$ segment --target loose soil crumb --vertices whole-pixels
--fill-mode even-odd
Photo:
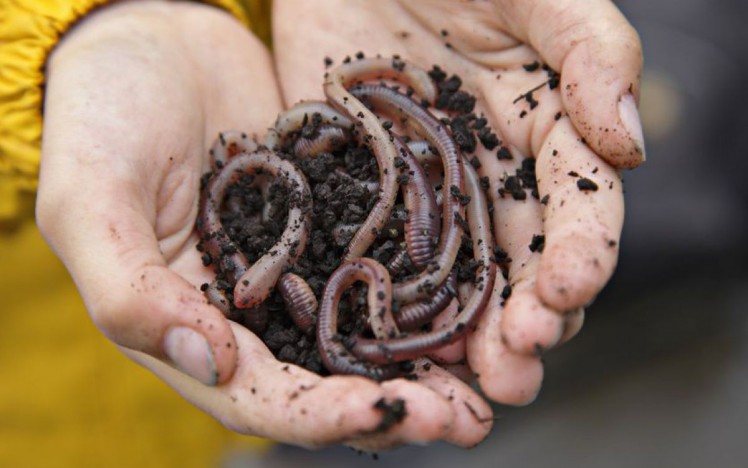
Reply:
[[[389,403],[384,398],[380,398],[373,406],[373,408],[381,413],[381,420],[377,427],[373,431],[373,433],[381,433],[385,432],[395,425],[403,421],[407,414],[405,402],[403,399],[398,398]]]

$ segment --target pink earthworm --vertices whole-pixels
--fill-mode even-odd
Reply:
[[[294,154],[299,158],[309,158],[324,152],[329,153],[339,148],[348,141],[347,132],[342,128],[325,124],[319,126],[314,137],[308,138],[300,136],[294,144]]]
[[[265,300],[277,282],[284,268],[294,263],[304,250],[309,236],[311,205],[312,198],[310,189],[305,177],[293,164],[280,158],[271,151],[260,151],[245,156],[241,155],[234,159],[241,161],[236,168],[250,173],[260,169],[274,177],[287,180],[295,194],[290,203],[287,226],[275,246],[252,265],[237,281],[234,291],[235,305],[240,308],[248,308]]]
[[[337,245],[342,246],[347,245],[352,237],[354,236],[356,231],[361,227],[361,223],[339,223],[332,229],[331,234],[334,240]]]
[[[467,218],[473,243],[474,257],[479,264],[474,290],[469,299],[453,322],[444,328],[424,333],[408,335],[390,339],[376,340],[353,336],[351,350],[357,357],[381,364],[410,360],[456,341],[474,326],[487,304],[492,291],[497,269],[493,259],[493,240],[487,201],[481,189],[479,178],[473,167],[465,165],[466,185],[471,201],[468,205]]]
[[[203,250],[210,258],[210,263],[214,264],[217,270],[225,275],[226,279],[224,282],[214,281],[204,287],[205,298],[228,317],[236,314],[231,308],[233,293],[230,289],[239,277],[245,274],[250,267],[248,260],[223,228],[220,217],[221,207],[228,186],[242,175],[233,171],[225,171],[225,164],[238,154],[230,150],[234,145],[236,132],[227,138],[221,133],[214,146],[214,150],[211,154],[215,161],[218,154],[217,167],[224,167],[209,179],[203,188],[196,227],[199,231]],[[265,309],[253,308],[247,311],[245,321],[250,329],[256,332],[260,331],[267,319]],[[226,286],[221,286],[225,281]]]
[[[350,183],[355,184],[363,188],[372,195],[376,195],[379,190],[379,181],[369,180],[363,181],[359,179],[352,177],[343,167],[339,167],[335,169],[335,173],[340,176],[346,178]]]
[[[227,281],[232,284],[249,269],[250,264],[238,246],[228,235],[224,229],[220,217],[221,208],[228,186],[241,176],[241,172],[222,170],[211,177],[204,186],[199,205],[198,219],[196,224],[202,243],[202,248],[212,264],[220,271],[225,273]],[[223,309],[218,293],[214,289],[208,297],[218,307]]]
[[[413,331],[428,323],[450,304],[456,294],[456,275],[453,271],[444,283],[440,287],[436,289],[432,297],[430,298],[404,305],[400,309],[395,315],[395,321],[401,331]]]
[[[323,101],[301,101],[279,115],[273,128],[269,129],[264,144],[268,149],[275,150],[284,138],[291,133],[302,129],[306,123],[310,122],[314,115],[319,115],[322,123],[343,128],[349,128],[353,125],[350,119],[336,110],[327,103]]]
[[[424,108],[407,96],[385,86],[377,85],[360,85],[350,91],[354,96],[363,99],[368,103],[385,111],[397,115],[405,120],[407,125],[423,136],[437,151],[442,159],[444,171],[444,189],[449,191],[450,196],[445,193],[442,205],[442,226],[438,249],[439,251],[435,258],[438,269],[423,270],[413,278],[393,285],[395,299],[406,303],[428,296],[436,286],[442,284],[454,265],[460,247],[463,230],[458,220],[464,218],[464,207],[457,199],[457,195],[464,193],[464,172],[460,152],[445,126]]]
[[[402,188],[404,203],[408,213],[405,225],[405,233],[406,247],[411,260],[416,267],[422,268],[433,258],[435,250],[435,244],[434,240],[438,238],[440,227],[440,220],[438,215],[434,191],[422,167],[406,145],[398,136],[393,135],[395,146],[407,166],[408,182]]]
[[[280,278],[277,287],[287,307],[287,311],[298,328],[304,332],[308,333],[314,330],[317,319],[318,302],[311,288],[305,280],[299,276],[293,273],[285,273]]]
[[[258,145],[255,141],[251,140],[245,132],[232,130],[220,132],[209,152],[211,159],[211,169],[215,171],[224,166],[231,158],[240,153],[250,153],[258,150]]]
[[[337,245],[342,246],[346,245],[356,232],[361,227],[362,223],[339,223],[332,229],[331,234]],[[382,233],[392,238],[398,237],[405,230],[404,227],[407,221],[407,216],[403,219],[397,216],[391,216],[382,229]]]
[[[222,258],[218,267],[226,272],[229,282],[236,283],[233,293],[235,307],[250,308],[265,299],[277,281],[284,267],[293,263],[305,248],[309,232],[309,214],[311,210],[311,192],[303,174],[289,162],[280,158],[270,151],[261,150],[253,153],[240,153],[228,161],[221,171],[211,178],[206,186],[206,194],[200,208],[201,221],[198,227],[201,231],[207,253],[213,258]],[[272,249],[251,266],[248,261],[225,232],[220,221],[219,211],[227,188],[244,174],[252,174],[259,171],[286,180],[297,195],[289,209],[288,223],[280,239]]]
[[[317,327],[317,341],[320,354],[325,367],[332,372],[363,375],[379,381],[400,374],[400,367],[394,364],[384,365],[374,365],[364,360],[358,359],[347,350],[343,342],[344,338],[339,335],[337,330],[338,316],[338,305],[345,290],[359,280],[368,285],[367,297],[368,315],[372,331],[379,339],[395,336],[399,333],[395,324],[391,308],[392,299],[390,278],[386,269],[371,258],[358,258],[342,263],[330,276],[323,292],[319,308]]]
[[[346,88],[351,85],[369,79],[394,79],[409,84],[422,98],[433,101],[437,93],[433,83],[427,73],[419,68],[396,58],[391,60],[387,59],[365,59],[345,64],[326,74],[323,88],[328,99],[333,106],[361,126],[361,139],[363,143],[370,145],[378,163],[380,174],[380,187],[378,199],[362,226],[356,233],[347,248],[343,259],[348,260],[362,256],[375,240],[388,218],[397,195],[397,187],[394,162],[397,152],[390,139],[389,133],[380,123],[377,117],[362,103],[351,94]]]
[[[434,149],[428,142],[421,140],[407,142],[407,145],[419,163],[424,168],[430,168],[437,164],[441,167],[441,159]],[[438,207],[442,207],[443,197],[443,190],[435,191],[436,203]]]
[[[264,303],[253,307],[249,309],[232,309],[231,306],[232,301],[229,297],[230,291],[222,289],[218,286],[218,282],[215,281],[205,286],[204,293],[209,302],[223,312],[225,316],[231,320],[242,323],[253,332],[260,333],[265,330],[268,320],[268,314]]]
[[[397,275],[403,272],[408,269],[412,262],[405,247],[400,247],[396,252],[389,260],[386,265],[385,265],[389,273],[393,276]]]

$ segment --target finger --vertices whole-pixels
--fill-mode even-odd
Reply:
[[[236,363],[236,347],[233,335],[221,313],[209,305],[201,293],[191,284],[168,268],[155,235],[155,219],[152,201],[127,172],[111,167],[108,174],[100,164],[78,164],[78,159],[72,155],[86,154],[89,145],[77,145],[75,141],[47,136],[45,140],[45,152],[37,202],[39,225],[47,240],[66,265],[77,285],[93,321],[102,332],[115,343],[169,360],[180,369],[206,384],[215,384],[229,379]],[[61,117],[56,106],[49,106],[46,125],[53,125]]]
[[[167,268],[155,238],[153,225],[142,217],[140,212],[113,200],[103,191],[96,195],[99,201],[91,207],[89,199],[79,200],[82,193],[72,194],[65,200],[64,216],[40,215],[45,221],[42,229],[70,271],[79,288],[88,310],[97,327],[115,343],[169,360],[178,367],[200,381],[210,385],[225,381],[231,376],[236,360],[236,346],[233,335],[221,313],[210,305],[194,286]],[[49,203],[48,196],[41,194],[39,212],[58,209],[58,205]],[[117,192],[126,198],[124,189]]]
[[[393,444],[427,442],[441,438],[452,424],[453,411],[444,399],[427,388],[402,380],[383,386],[366,378],[355,376],[342,376],[322,377],[293,365],[278,362],[256,336],[239,325],[231,324],[241,351],[237,371],[230,383],[216,387],[205,386],[146,354],[124,349],[126,354],[158,375],[190,402],[215,417],[230,429],[241,433],[257,435],[279,441],[313,448],[355,440],[361,441],[361,445],[370,450],[385,448]]]
[[[493,217],[495,236],[498,245],[504,249],[511,261],[508,265],[509,287],[501,292],[504,309],[501,322],[502,339],[508,348],[520,354],[537,354],[540,350],[552,348],[560,337],[564,327],[563,319],[539,300],[536,290],[536,282],[544,236],[542,206],[533,190],[524,188],[512,191],[510,179],[519,180],[535,179],[533,160],[525,161],[518,149],[513,146],[512,159],[498,159],[494,153],[483,150],[477,151],[481,162],[480,173],[488,177],[489,185],[488,194],[494,206]],[[546,108],[555,108],[550,97],[544,101]],[[490,122],[496,121],[495,115],[486,113]],[[507,128],[508,132],[515,138],[516,130]],[[507,147],[502,158],[508,157]],[[545,112],[543,107],[535,112]]]
[[[535,2],[518,2],[507,0],[494,0],[503,25],[517,37],[527,42],[537,50],[545,62],[561,73],[562,100],[575,127],[594,151],[615,167],[634,168],[644,161],[645,153],[641,126],[636,104],[638,98],[642,59],[641,45],[637,33],[612,2],[605,0],[582,2],[571,0],[542,0]]]
[[[501,333],[505,345],[514,352],[527,355],[532,354],[539,355],[558,344],[566,327],[566,322],[563,316],[541,303],[534,288],[534,280],[530,284],[523,282],[523,290],[513,291],[506,304],[501,323]]]
[[[429,353],[428,357],[440,364],[453,364],[465,360],[465,339],[460,339],[452,343]],[[459,301],[455,299],[441,312],[436,316],[432,322],[432,329],[439,329],[447,327],[454,321],[459,311]]]
[[[458,379],[448,371],[432,363],[427,359],[421,359],[416,364],[416,372],[418,376],[418,383],[426,386],[434,391],[450,402],[454,411],[454,419],[449,431],[445,436],[444,441],[463,447],[472,447],[482,441],[489,433],[493,425],[493,412],[489,404],[470,388],[469,384]]]
[[[468,337],[466,350],[469,364],[474,371],[481,389],[491,400],[510,405],[523,405],[531,403],[539,392],[543,376],[543,368],[539,357],[530,355],[520,355],[508,349],[501,338],[501,323],[503,311],[501,293],[506,283],[497,278],[491,298],[473,333]]]
[[[369,452],[375,452],[395,448],[408,443],[425,444],[443,439],[451,432],[455,417],[454,409],[448,401],[436,392],[419,383],[403,379],[397,379],[384,382],[380,386],[385,394],[385,405],[383,418],[378,427],[362,436],[349,440],[347,444],[357,449]],[[397,413],[401,406],[405,415],[400,421]]]
[[[438,366],[451,374],[455,377],[464,382],[469,384],[474,379],[474,374],[471,368],[464,362],[463,363],[451,364],[442,364]]]
[[[568,311],[584,306],[592,300],[610,278],[617,262],[619,241],[623,220],[623,198],[622,181],[616,171],[597,156],[581,141],[578,134],[567,118],[563,118],[554,125],[538,155],[536,166],[539,192],[544,201],[545,235],[545,244],[538,273],[537,284],[538,293],[542,301],[558,311]]]
[[[565,343],[578,334],[582,327],[584,322],[585,312],[583,308],[579,308],[566,314],[566,321],[564,330],[558,342],[558,345]]]

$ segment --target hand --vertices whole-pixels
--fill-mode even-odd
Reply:
[[[363,449],[378,449],[404,443],[445,439],[461,445],[473,445],[482,439],[491,427],[491,409],[466,385],[435,366],[416,383],[402,379],[380,384],[362,378],[345,376],[323,378],[296,367],[276,361],[261,341],[246,329],[228,322],[218,310],[208,304],[197,286],[212,279],[212,272],[201,264],[194,230],[201,175],[208,169],[207,150],[221,130],[239,129],[261,137],[283,107],[268,52],[237,21],[216,9],[186,2],[120,2],[94,13],[69,33],[48,60],[42,163],[38,195],[37,218],[43,234],[70,271],[96,326],[131,358],[149,368],[189,400],[232,429],[305,446],[344,442]],[[406,417],[399,423],[380,426],[389,407],[394,417],[399,400],[405,401]]]
[[[514,156],[512,160],[498,159],[496,153],[478,145],[481,175],[490,177],[496,241],[510,255],[509,276],[512,293],[502,308],[505,282],[499,278],[489,306],[476,331],[467,340],[467,358],[485,393],[494,400],[510,404],[525,404],[535,399],[543,376],[539,353],[571,338],[582,326],[583,310],[610,278],[616,264],[623,217],[622,183],[616,169],[634,167],[644,161],[643,139],[636,106],[642,54],[636,33],[610,1],[602,0],[583,2],[548,0],[517,2],[505,0],[466,2],[435,0],[416,2],[392,0],[374,2],[341,0],[310,2],[275,0],[274,5],[274,46],[281,87],[286,104],[321,96],[325,56],[339,61],[360,51],[367,56],[396,54],[429,70],[434,64],[461,77],[464,88],[477,97],[476,114],[482,114]],[[520,200],[497,194],[507,176],[515,174],[525,158],[534,158],[539,196]],[[540,67],[535,72],[522,67],[539,60],[560,73],[560,86],[552,90],[545,84],[550,76]],[[544,239],[544,249],[535,247]]]

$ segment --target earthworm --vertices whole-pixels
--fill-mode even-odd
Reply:
[[[392,364],[380,366],[358,359],[347,350],[343,343],[343,338],[337,333],[338,305],[344,291],[358,281],[363,281],[368,285],[367,302],[372,330],[377,337],[390,337],[398,335],[391,309],[392,298],[390,278],[385,268],[370,258],[359,258],[342,263],[330,276],[323,292],[319,308],[317,327],[317,341],[320,354],[325,367],[333,373],[349,373],[363,375],[378,380],[394,377],[400,373],[399,366]]]
[[[232,261],[229,279],[236,282],[234,293],[234,305],[239,308],[249,308],[263,301],[277,281],[284,267],[292,263],[303,251],[307,242],[309,227],[309,214],[311,210],[311,192],[303,174],[289,162],[284,160],[267,150],[262,150],[252,153],[242,153],[229,160],[220,172],[208,182],[208,192],[201,215],[206,217],[202,224],[210,227],[213,237],[226,240],[235,252],[228,256]],[[245,258],[228,238],[221,225],[218,215],[226,188],[244,174],[255,173],[260,170],[277,178],[286,179],[296,195],[289,208],[288,223],[280,239],[270,251],[250,266]],[[213,242],[208,241],[206,247],[213,247]]]
[[[257,143],[250,139],[245,132],[237,131],[224,131],[219,133],[218,137],[213,144],[209,153],[211,157],[211,169],[215,171],[218,170],[226,164],[229,159],[242,152],[250,153],[255,151],[258,147]]]
[[[308,333],[314,329],[317,319],[316,315],[318,304],[316,297],[307,282],[299,276],[293,273],[285,273],[280,278],[277,287],[287,307],[288,312],[295,324],[304,332]]]
[[[294,154],[299,158],[308,158],[324,152],[331,152],[339,148],[347,142],[348,138],[345,130],[335,126],[325,124],[319,126],[316,132],[317,134],[311,138],[307,138],[302,135],[297,140],[294,145]]]
[[[493,261],[493,245],[490,220],[487,202],[481,188],[479,178],[473,167],[465,165],[466,185],[471,201],[468,205],[467,218],[473,243],[474,257],[479,263],[479,271],[476,278],[474,291],[460,313],[450,325],[444,328],[423,333],[382,340],[375,340],[359,337],[353,337],[352,351],[356,356],[379,364],[409,360],[454,342],[473,326],[488,302],[496,275],[496,265]]]
[[[243,275],[250,266],[248,261],[234,242],[226,233],[220,220],[221,205],[229,185],[234,182],[241,176],[240,172],[223,170],[210,178],[205,185],[199,206],[198,219],[196,226],[199,233],[204,251],[210,258],[212,263],[221,271],[225,273],[229,283],[235,283],[237,278]],[[222,308],[219,304],[219,296],[213,291],[215,301],[211,301],[218,307]]]
[[[436,200],[433,189],[422,167],[400,137],[393,135],[395,146],[407,166],[408,182],[402,188],[404,203],[408,213],[405,225],[405,233],[406,247],[411,260],[416,267],[421,268],[434,257],[435,243],[440,227],[440,220],[437,214]]]
[[[362,128],[362,141],[370,146],[376,158],[380,172],[380,185],[379,196],[370,213],[360,229],[356,233],[346,249],[344,259],[348,260],[362,256],[375,240],[388,218],[397,194],[397,187],[394,162],[398,152],[390,141],[389,132],[380,124],[378,118],[345,88],[354,82],[373,78],[380,79],[391,78],[407,83],[426,100],[433,101],[436,95],[436,90],[428,74],[424,71],[399,59],[364,59],[345,64],[325,75],[324,90],[327,97],[333,106],[357,122]]]
[[[337,245],[344,246],[348,244],[357,231],[361,227],[362,223],[339,223],[332,229],[331,234]],[[396,238],[405,230],[404,227],[409,217],[405,216],[400,217],[400,213],[396,213],[394,209],[392,215],[388,220],[382,229],[382,233],[392,238]]]
[[[360,85],[350,91],[353,96],[365,99],[368,103],[404,118],[409,126],[424,137],[439,152],[444,170],[443,187],[451,192],[455,190],[460,193],[464,192],[464,182],[463,165],[459,151],[447,130],[438,120],[425,109],[407,96],[385,86],[377,85]],[[459,249],[463,231],[457,219],[464,219],[464,209],[454,195],[445,196],[442,205],[442,227],[438,249],[439,253],[435,258],[439,269],[423,270],[415,277],[393,285],[395,299],[406,303],[428,296],[436,285],[442,284],[454,265]]]
[[[397,275],[403,272],[407,269],[412,265],[412,261],[409,257],[406,247],[400,247],[387,263],[386,267],[389,273],[393,276]]]
[[[215,281],[207,285],[207,286],[204,290],[204,294],[209,302],[220,310],[227,316],[231,313],[230,301],[227,297],[225,291],[224,291],[218,287],[217,283]]]
[[[339,246],[344,246],[348,244],[355,233],[360,227],[362,223],[339,223],[332,229],[331,234],[335,242]]]
[[[441,165],[441,159],[434,148],[425,141],[421,140],[407,142],[407,145],[414,156],[424,170],[428,167],[429,168],[435,164]],[[436,205],[441,208],[443,201],[443,190],[435,190]]]
[[[249,267],[249,263],[238,247],[224,231],[220,218],[220,206],[230,181],[221,180],[215,175],[205,185],[199,206],[198,220],[196,227],[201,238],[204,251],[209,255],[213,264],[226,275],[228,281],[233,284],[238,276],[243,275]],[[215,280],[208,284],[204,291],[207,300],[229,317],[237,315],[231,310],[231,304],[226,291],[219,286],[219,282]],[[261,331],[253,327],[266,322],[266,311],[253,309],[246,314],[251,316],[247,326],[255,332]],[[219,138],[214,146],[228,147],[224,138],[219,133]],[[224,152],[219,154],[219,164],[227,160]],[[218,167],[214,164],[216,151],[212,151],[211,166]]]
[[[335,169],[336,174],[347,179],[349,183],[354,184],[363,188],[372,195],[376,195],[379,189],[379,182],[372,180],[363,181],[359,179],[353,177],[341,167]]]
[[[379,182],[353,180],[360,185],[365,184],[374,204],[364,223],[337,224],[331,234],[341,248],[353,233],[344,251],[343,262],[327,280],[315,318],[316,299],[305,280],[292,273],[282,273],[303,252],[310,234],[311,193],[303,175],[291,163],[266,150],[253,153],[258,161],[265,158],[267,165],[244,163],[256,146],[239,147],[247,137],[239,132],[221,134],[212,151],[214,176],[206,183],[197,226],[206,255],[222,276],[205,289],[206,296],[229,316],[236,315],[252,329],[264,327],[263,301],[276,285],[296,326],[308,333],[316,326],[317,344],[323,363],[331,372],[357,374],[378,380],[396,377],[406,370],[402,363],[457,341],[474,323],[488,302],[494,283],[497,268],[493,260],[493,241],[487,201],[473,167],[464,159],[446,126],[428,109],[409,97],[416,92],[423,101],[435,102],[436,88],[426,72],[397,58],[391,59],[367,59],[345,64],[325,76],[324,90],[329,102],[303,101],[280,115],[264,141],[269,149],[290,149],[298,160],[339,149],[353,136],[373,153],[379,168]],[[230,172],[260,174],[260,179],[282,178],[291,188],[288,223],[279,241],[252,266],[222,229],[219,212],[230,208],[225,186],[242,176]],[[358,281],[366,283],[367,318],[374,338],[363,335],[342,337],[338,332],[339,304],[344,292]],[[469,227],[474,258],[467,264],[474,281],[458,301],[456,278],[466,265],[455,266],[465,232]],[[399,242],[404,231],[405,239],[385,267],[372,258],[361,258],[379,237],[389,236]],[[420,333],[416,330],[429,323],[451,302],[462,304],[461,312],[445,318],[448,326]],[[379,121],[374,109],[427,141],[406,144],[390,130],[392,124]],[[400,81],[410,86],[407,96],[385,85],[360,84],[371,79]],[[349,295],[361,307],[364,303],[364,289],[357,289]],[[391,255],[392,241],[387,241],[373,256]],[[443,176],[435,170],[424,171],[424,165],[440,160]],[[397,213],[397,189],[403,190],[404,209]],[[392,285],[390,274],[412,274]],[[438,196],[431,183],[442,186]],[[251,307],[244,316],[241,307]],[[392,303],[401,304],[394,312]]]
[[[265,145],[268,149],[275,150],[281,141],[292,132],[300,130],[312,119],[315,114],[319,115],[321,123],[346,128],[350,128],[352,124],[351,120],[333,108],[328,103],[321,101],[301,101],[279,115],[273,128],[269,129],[265,139]]]
[[[432,158],[434,162],[439,162],[439,157],[437,153],[436,155],[435,149],[430,146],[428,142],[421,140],[412,140],[407,143],[408,147],[412,153],[419,161],[422,164],[426,162],[431,162]]]
[[[219,286],[220,281],[213,281],[204,289],[204,293],[208,301],[222,311],[225,316],[231,320],[243,323],[252,331],[256,333],[261,333],[267,325],[268,317],[267,311],[263,303],[249,309],[240,310],[231,308],[231,301],[229,297],[230,292]]]
[[[446,307],[448,306],[456,294],[456,275],[453,271],[444,283],[436,290],[431,298],[426,299],[408,304],[402,306],[398,312],[394,314],[396,323],[401,331],[413,331],[428,323]]]

